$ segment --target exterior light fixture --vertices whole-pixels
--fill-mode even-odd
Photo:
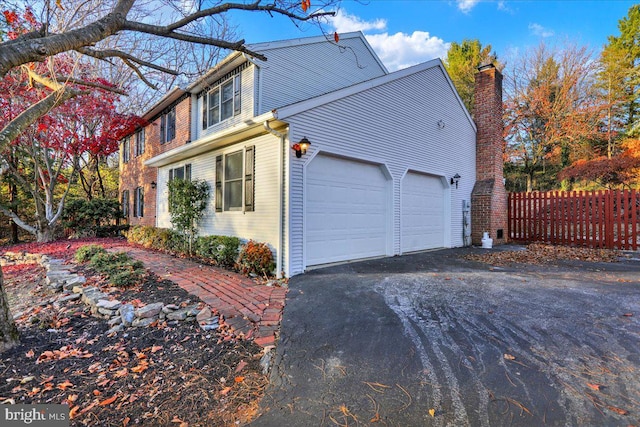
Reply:
[[[451,179],[450,181],[451,185],[453,185],[455,184],[456,189],[458,188],[458,184],[461,177],[457,172]]]
[[[311,144],[309,140],[305,137],[303,137],[299,142],[295,144],[291,147],[295,152],[297,158],[300,158],[307,152],[308,148]]]
[[[156,189],[157,187],[157,183],[154,181],[153,180],[150,184],[152,189]]]
[[[445,122],[443,120],[439,120],[437,123],[439,129],[444,129],[445,125]]]

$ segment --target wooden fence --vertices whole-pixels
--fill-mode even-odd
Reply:
[[[628,250],[637,250],[640,243],[640,190],[614,190],[613,191],[577,192],[566,192],[562,191],[523,193],[510,193],[508,197],[508,236],[513,242],[544,242],[563,245]]]

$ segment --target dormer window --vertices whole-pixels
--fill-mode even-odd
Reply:
[[[223,82],[209,91],[203,98],[202,121],[203,130],[226,120],[240,113],[241,111],[241,84],[240,75],[238,74]]]

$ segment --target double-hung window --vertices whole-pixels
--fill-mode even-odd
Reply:
[[[126,137],[125,137],[122,143],[122,162],[124,163],[128,163],[130,158],[130,137],[128,136]]]
[[[186,164],[186,165],[175,168],[169,170],[169,181],[176,179],[180,179],[190,181],[191,179],[191,164]]]
[[[135,189],[134,200],[134,209],[133,216],[140,218],[144,216],[144,191],[142,187],[138,187]]]
[[[175,107],[166,113],[161,116],[160,142],[162,144],[170,141],[174,139],[176,135],[176,116]]]
[[[217,212],[228,211],[254,211],[254,181],[255,147],[251,146],[241,150],[224,155],[220,155],[216,157],[215,209]]]
[[[238,74],[210,90],[203,98],[203,108],[202,125],[204,129],[226,120],[241,112],[241,84],[240,75]]]
[[[136,157],[139,156],[144,153],[145,149],[145,133],[144,129],[145,128],[141,129],[135,133],[135,145],[134,154]]]

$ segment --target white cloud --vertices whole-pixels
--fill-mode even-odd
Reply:
[[[480,0],[456,0],[458,8],[458,9],[464,13],[468,13]]]
[[[550,29],[546,28],[541,25],[537,23],[530,23],[528,27],[532,34],[539,36],[544,38],[553,36],[554,35],[554,31]]]
[[[445,58],[450,45],[438,37],[432,36],[427,32],[421,31],[415,31],[411,34],[399,32],[394,34],[383,33],[379,34],[367,35],[366,38],[374,50],[378,55],[389,71],[393,71],[401,69],[439,57]]]
[[[366,21],[357,16],[348,14],[345,10],[339,10],[335,16],[328,19],[328,23],[339,33],[355,31],[362,31],[370,44],[387,68],[392,71],[404,68],[439,57],[445,58],[450,44],[424,31],[415,31],[411,34],[400,32],[393,34],[386,33],[387,23],[386,19],[377,19],[370,21]]]
[[[386,20],[382,19],[377,19],[373,21],[365,21],[357,16],[348,14],[348,13],[341,9],[337,11],[335,16],[329,19],[330,24],[333,26],[338,33],[342,33],[356,31],[380,30],[381,31],[386,29]]]

